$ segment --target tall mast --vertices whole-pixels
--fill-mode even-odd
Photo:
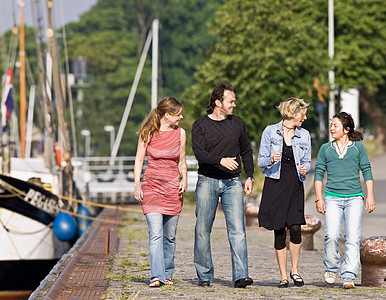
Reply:
[[[67,128],[67,124],[65,116],[63,100],[63,95],[61,87],[60,78],[60,71],[57,52],[57,48],[52,11],[52,0],[47,0],[48,16],[48,24],[47,35],[49,39],[49,50],[52,58],[53,78],[54,92],[56,100],[56,104],[59,126],[61,137],[62,144],[63,148],[63,157],[66,163],[65,170],[65,178],[67,191],[72,195],[72,174],[71,155],[69,141],[69,136]]]
[[[21,150],[21,154],[22,158],[25,158],[26,142],[26,89],[25,66],[25,43],[24,20],[24,8],[25,4],[22,0],[18,2],[20,9],[20,18],[19,47],[20,73],[20,128]]]

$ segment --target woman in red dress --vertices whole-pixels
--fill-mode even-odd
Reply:
[[[148,223],[149,235],[149,252],[151,268],[151,274],[150,287],[158,287],[164,284],[173,284],[172,276],[174,271],[174,256],[176,244],[175,239],[178,219],[182,209],[183,199],[182,193],[187,189],[187,170],[185,148],[186,150],[186,135],[184,129],[177,126],[182,117],[183,104],[173,97],[164,97],[146,118],[138,132],[139,137],[134,169],[134,198],[142,203],[142,209]],[[143,162],[147,151],[148,165],[143,177],[142,186],[140,180]]]

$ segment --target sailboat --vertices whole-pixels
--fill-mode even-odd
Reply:
[[[39,76],[44,107],[42,113],[45,118],[45,145],[44,157],[26,158],[25,89],[25,63],[23,7],[23,1],[19,1],[20,11],[19,51],[20,56],[20,139],[21,157],[10,157],[9,135],[6,129],[9,116],[11,112],[6,100],[11,100],[12,84],[12,66],[9,72],[3,89],[2,102],[2,123],[3,127],[2,142],[2,172],[0,179],[0,291],[24,290],[32,292],[53,267],[61,256],[67,251],[76,240],[78,232],[74,218],[69,215],[77,210],[78,206],[70,201],[75,189],[73,181],[69,140],[66,126],[63,102],[63,96],[59,76],[60,71],[57,56],[56,41],[52,18],[52,0],[47,0],[49,21],[47,33],[52,64],[53,81],[59,127],[58,134],[62,151],[54,150],[55,133],[52,127],[52,115],[47,107],[50,103],[48,96],[50,89],[47,85],[45,70],[42,55],[38,54]],[[65,194],[69,197],[60,196]]]

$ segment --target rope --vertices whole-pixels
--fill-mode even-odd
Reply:
[[[142,209],[134,209],[107,204],[97,203],[85,200],[69,197],[62,195],[58,195],[58,198],[72,202],[80,203],[85,205],[98,207],[108,209],[113,209],[119,211],[129,212],[137,214],[143,214]],[[98,218],[89,216],[81,215],[71,211],[59,208],[51,204],[47,203],[47,206],[58,209],[59,211],[64,212],[73,216],[85,219],[94,220],[115,224],[118,224],[122,222],[111,220],[102,220]],[[24,201],[24,196],[25,198],[26,193],[20,190],[6,182],[0,179],[4,184],[4,188],[9,191],[13,195],[18,197]],[[181,214],[181,216],[189,217],[195,217],[195,214]],[[216,217],[224,218],[224,215],[216,215]],[[4,197],[6,196],[1,196]]]
[[[52,221],[51,223],[46,225],[46,228],[44,228],[44,227],[38,230],[31,232],[24,232],[13,230],[7,227],[2,220],[0,216],[0,222],[3,227],[7,233],[15,234],[20,235],[30,235],[38,233],[43,231],[52,226]]]

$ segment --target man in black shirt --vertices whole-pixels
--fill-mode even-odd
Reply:
[[[199,163],[198,178],[196,189],[196,215],[194,261],[200,286],[209,286],[214,274],[214,270],[211,253],[210,238],[211,229],[215,218],[217,206],[220,198],[222,207],[225,215],[229,242],[231,247],[232,263],[232,280],[235,287],[242,288],[252,284],[253,280],[248,275],[248,268],[247,247],[244,218],[244,211],[243,188],[240,180],[241,164],[241,158],[247,178],[245,184],[244,191],[247,195],[251,193],[253,186],[253,173],[254,169],[252,153],[244,122],[241,118],[233,115],[233,110],[235,106],[236,97],[233,86],[227,82],[219,81],[212,92],[210,102],[206,109],[207,115],[195,121],[192,128],[192,149]]]

